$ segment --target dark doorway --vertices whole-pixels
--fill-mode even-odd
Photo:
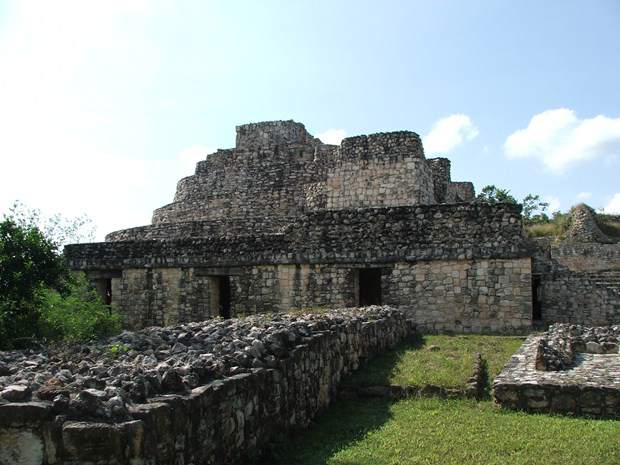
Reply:
[[[371,268],[367,269],[359,269],[359,306],[381,305],[381,299],[382,295],[381,290],[381,269],[377,268]]]
[[[104,301],[105,305],[111,305],[112,303],[112,279],[109,278],[105,280],[105,286]]]
[[[542,320],[542,308],[540,295],[541,277],[540,275],[532,275],[532,320],[537,321]]]
[[[231,317],[231,297],[230,276],[219,276],[219,315],[223,318],[227,319]]]

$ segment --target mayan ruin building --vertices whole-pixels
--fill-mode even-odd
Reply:
[[[620,419],[620,297],[620,245],[604,234],[591,207],[579,204],[570,211],[570,226],[562,240],[527,237],[520,204],[486,202],[476,198],[472,182],[452,182],[448,158],[426,159],[419,135],[404,131],[345,138],[339,146],[324,144],[292,120],[239,125],[235,149],[219,150],[197,163],[195,174],[179,181],[173,202],[154,211],[151,225],[111,232],[104,242],[67,245],[63,255],[71,269],[83,272],[108,306],[119,313],[125,330],[109,338],[34,350],[6,352],[0,360],[0,464],[247,464],[269,454],[275,441],[308,427],[334,403],[361,402],[424,402],[422,398],[476,401],[475,416],[492,401],[501,408]],[[369,384],[351,381],[353,372],[371,370],[370,359],[386,353],[391,368],[374,370],[392,374],[403,360],[429,356],[420,373],[453,372],[466,359],[471,369],[458,384],[383,380]],[[516,339],[521,346],[500,370],[489,376],[488,361]],[[433,416],[431,441],[435,441],[437,419]],[[451,412],[446,425],[458,417]]]
[[[380,304],[403,308],[420,329],[468,332],[526,330],[536,321],[606,324],[619,315],[617,292],[607,286],[608,274],[618,274],[618,246],[582,232],[565,247],[526,240],[522,227],[520,205],[476,203],[473,183],[452,181],[448,158],[426,159],[420,137],[414,132],[403,131],[345,138],[339,146],[325,144],[307,132],[303,124],[291,121],[275,121],[237,126],[236,147],[217,151],[198,163],[194,175],[179,180],[173,202],[154,211],[151,225],[112,232],[103,243],[70,245],[64,251],[72,269],[85,271],[105,299],[119,309],[127,329],[293,309],[328,308]]]

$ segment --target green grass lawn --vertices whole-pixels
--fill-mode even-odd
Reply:
[[[500,411],[490,401],[478,402],[471,400],[428,398],[419,398],[392,403],[383,399],[338,402],[306,432],[278,447],[265,463],[280,464],[317,465],[322,464],[337,465],[482,464],[573,465],[598,464],[620,464],[620,422]]]
[[[591,419],[502,411],[489,400],[479,402],[467,399],[414,398],[396,402],[385,399],[339,400],[324,414],[317,418],[310,430],[275,446],[264,462],[273,465],[386,465],[441,464],[588,465],[620,465],[620,421]],[[346,381],[367,385],[393,383],[406,385],[431,383],[449,387],[459,387],[471,375],[475,354],[480,351],[487,361],[490,380],[494,377],[520,345],[523,338],[513,337],[468,335],[442,336],[421,336],[372,360]],[[440,350],[428,350],[434,345]]]
[[[382,385],[389,384],[412,385],[435,384],[450,388],[463,387],[466,381],[472,374],[476,353],[480,352],[488,364],[489,376],[491,380],[496,376],[513,353],[520,347],[525,338],[505,336],[456,335],[419,335],[410,342],[400,344],[398,347],[371,360],[361,369],[346,379],[345,382],[360,385]]]

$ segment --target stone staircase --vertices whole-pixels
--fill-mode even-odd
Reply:
[[[616,322],[620,323],[620,270],[611,270],[607,271],[589,272],[586,274],[592,285],[598,288],[606,289],[609,301],[614,309],[613,313],[616,317]]]
[[[620,297],[620,270],[609,270],[611,271],[606,271],[588,272],[587,275],[593,284],[597,286],[606,288]]]

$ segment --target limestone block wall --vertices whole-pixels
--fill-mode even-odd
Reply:
[[[579,243],[577,242],[567,242],[557,245],[553,245],[550,250],[552,258],[573,271],[587,271],[620,270],[620,244]]]
[[[211,155],[201,164],[194,175],[184,178],[179,181],[173,203],[155,210],[153,217],[153,224],[183,221],[202,220],[217,220],[232,217],[290,216],[298,214],[306,209],[306,193],[304,186],[325,180],[327,170],[330,165],[333,146],[323,145],[275,145],[258,149],[242,147],[231,150],[220,151]]]
[[[474,185],[470,182],[450,182],[447,186],[446,196],[445,201],[448,203],[454,203],[474,201],[475,197]]]
[[[451,163],[449,159],[445,158],[433,158],[426,161],[432,173],[433,179],[433,186],[435,201],[438,203],[442,203],[446,202],[446,197],[448,186],[451,181],[451,175],[450,171]]]
[[[506,332],[521,331],[532,327],[531,263],[529,258],[516,259],[423,261],[412,263],[398,263],[385,274],[386,303],[405,309],[421,330],[440,331],[449,330],[461,332]]]
[[[546,412],[576,415],[598,416],[616,418],[620,418],[620,362],[617,354],[598,355],[592,354],[576,354],[576,363],[562,370],[556,371],[536,370],[537,348],[542,336],[538,334],[531,334],[521,347],[511,358],[502,371],[493,381],[493,393],[495,401],[505,409],[526,410],[533,412]]]
[[[177,238],[191,239],[209,237],[229,237],[242,236],[250,234],[275,234],[294,221],[295,217],[280,216],[246,217],[229,217],[206,221],[190,221],[166,222],[120,230],[107,234],[105,238],[106,242],[149,240],[169,240]]]
[[[538,292],[541,303],[543,321],[547,323],[554,323],[559,322],[597,326],[620,324],[620,272],[616,271],[591,273],[585,272],[557,271],[542,275]]]
[[[356,296],[356,268],[325,264],[299,264],[297,265],[278,265],[254,267],[243,269],[241,274],[236,281],[236,298],[233,304],[235,314],[247,314],[274,311],[281,311],[285,312],[291,309],[310,309],[338,307],[349,307],[359,305]]]
[[[212,296],[218,292],[216,276],[227,275],[230,280],[230,308],[233,316],[298,309],[324,308],[359,305],[359,272],[369,265],[357,264],[344,265],[332,264],[275,265],[260,265],[230,269],[162,268],[124,270],[120,285],[119,309],[124,317],[125,326],[132,328],[202,320],[219,315],[219,301]],[[373,268],[380,270],[381,303],[403,308],[420,328],[433,331],[448,330],[463,332],[497,331],[510,332],[530,328],[532,319],[532,303],[530,259],[516,259],[426,261],[371,264]]]
[[[73,245],[65,247],[64,254],[70,267],[85,270],[102,270],[149,267],[236,266],[264,264],[326,263],[380,263],[400,261],[505,258],[520,258],[531,254],[522,233],[520,207],[508,204],[487,204],[466,203],[454,204],[426,205],[377,209],[326,210],[308,213],[276,234],[249,233],[245,236],[194,238],[174,238],[168,241],[155,240],[125,241]]]
[[[344,139],[339,149],[335,155],[336,159],[334,167],[328,171],[326,184],[328,209],[340,209],[425,204],[435,203],[433,172],[424,157],[421,140],[417,134],[410,132],[395,132],[353,137]]]
[[[213,308],[211,296],[213,289],[207,276],[198,276],[193,268],[131,268],[123,270],[116,294],[114,287],[112,293],[113,299],[112,303],[119,310],[123,320],[123,326],[132,329],[141,328],[152,325],[163,326],[181,322],[198,321],[217,316],[217,310]]]

